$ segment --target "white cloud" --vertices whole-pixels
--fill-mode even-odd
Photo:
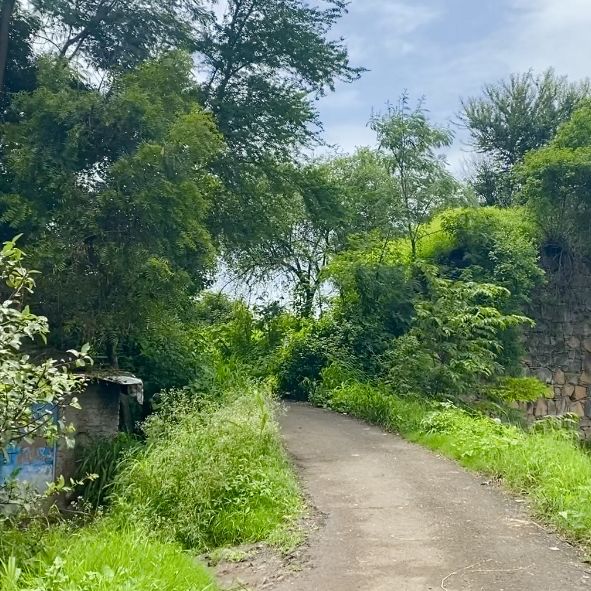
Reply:
[[[422,3],[391,0],[357,0],[351,9],[350,13],[371,14],[381,29],[387,30],[392,36],[406,36],[431,23],[442,14],[440,10]]]
[[[562,72],[578,78],[589,75],[589,58],[591,47],[591,2],[587,0],[513,0],[515,9],[520,12],[520,17],[508,33],[512,34],[512,39],[508,46],[507,61],[517,70],[523,70],[532,67],[539,70],[552,66]]]
[[[550,67],[574,80],[591,75],[591,0],[494,0],[494,5],[482,6],[483,13],[475,5],[475,0],[415,0],[353,0],[345,30],[352,36],[355,53],[364,57],[355,61],[371,69],[355,86],[338,89],[346,96],[323,99],[322,112],[327,121],[326,138],[349,151],[360,144],[373,145],[373,133],[365,127],[372,106],[379,106],[389,99],[394,100],[406,87],[414,98],[426,95],[432,118],[441,125],[454,118],[460,108],[460,98],[478,94],[484,84],[503,78],[514,72],[522,72],[532,69],[539,72]],[[465,141],[466,134],[460,132],[456,144],[447,157],[454,172],[461,172],[463,159],[470,158],[470,150]]]

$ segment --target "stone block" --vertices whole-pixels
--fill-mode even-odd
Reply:
[[[587,398],[587,387],[585,386],[579,385],[575,387],[574,396],[573,394],[572,399],[575,401],[579,401],[583,400]]]
[[[591,372],[583,372],[580,377],[579,382],[581,384],[586,386],[591,385]]]
[[[570,408],[570,412],[575,414],[579,417],[581,417],[581,418],[585,416],[585,408],[582,402],[572,402]]]
[[[587,338],[583,340],[583,347],[586,352],[591,353],[591,338]]]
[[[557,413],[558,416],[563,415],[569,412],[570,402],[570,400],[565,398],[556,401]]]
[[[553,375],[551,371],[547,368],[543,367],[545,368],[540,368],[536,370],[536,377],[541,381],[547,384],[551,384],[552,383]]]
[[[567,341],[567,346],[572,349],[579,349],[581,345],[581,343],[579,339],[575,336],[571,336]]]
[[[566,382],[566,377],[564,371],[561,369],[559,369],[554,372],[553,379],[553,383],[557,385],[564,385]]]
[[[574,395],[575,389],[575,385],[571,384],[566,384],[563,389],[563,395],[566,397],[571,397]]]
[[[545,399],[539,399],[535,405],[534,412],[534,416],[539,417],[547,416],[548,412],[548,401]]]

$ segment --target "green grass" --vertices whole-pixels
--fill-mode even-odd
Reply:
[[[162,542],[136,528],[120,530],[106,519],[94,525],[77,531],[64,527],[59,527],[47,533],[43,541],[44,551],[24,564],[8,560],[0,571],[0,588],[5,591],[215,591],[217,587],[208,571],[176,545]]]
[[[5,591],[210,591],[217,589],[209,573],[193,557],[197,552],[264,540],[282,550],[289,550],[301,540],[296,523],[304,507],[296,480],[281,444],[274,415],[275,403],[266,390],[252,385],[211,404],[178,392],[169,397],[161,413],[153,416],[146,425],[147,443],[142,447],[133,442],[133,453],[125,455],[121,450],[130,448],[127,441],[98,445],[88,457],[84,470],[106,467],[111,475],[116,468],[119,473],[111,487],[110,477],[100,481],[100,486],[86,491],[95,504],[102,503],[110,492],[110,509],[104,517],[87,526],[76,528],[74,524],[49,527],[41,521],[33,521],[25,528],[6,528],[0,532],[0,590]]]
[[[146,529],[157,530],[163,539],[178,541],[185,547],[200,551],[270,539],[281,546],[283,540],[291,538],[290,526],[302,512],[303,504],[297,483],[283,450],[273,414],[274,403],[264,391],[254,387],[244,393],[232,396],[223,403],[198,409],[187,400],[176,400],[177,409],[168,408],[166,418],[155,417],[147,424],[148,444],[144,452],[135,456],[119,475],[115,488],[117,497],[114,510],[119,519],[145,525]]]
[[[538,428],[527,431],[515,426],[503,424],[483,415],[466,411],[449,404],[436,404],[417,398],[395,396],[385,388],[359,383],[348,383],[333,390],[328,397],[328,405],[335,410],[348,413],[384,427],[455,459],[468,468],[500,478],[510,489],[528,497],[532,508],[538,516],[571,538],[591,548],[591,456],[581,445],[574,432],[552,427],[553,423],[546,423],[549,427],[545,429]]]

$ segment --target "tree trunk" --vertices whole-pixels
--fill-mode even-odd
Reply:
[[[301,299],[300,313],[300,317],[305,319],[312,318],[314,310],[314,302],[316,291],[310,284],[302,286]]]
[[[118,352],[118,338],[114,337],[110,337],[107,342],[107,355],[109,364],[112,369],[119,369]]]
[[[8,57],[9,39],[10,25],[15,7],[16,3],[16,0],[1,0],[2,3],[0,13],[0,97],[4,94],[5,79]]]

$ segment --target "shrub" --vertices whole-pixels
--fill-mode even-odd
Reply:
[[[439,264],[444,275],[452,279],[461,279],[496,284],[509,290],[511,297],[506,299],[505,310],[518,311],[529,301],[533,290],[543,282],[544,274],[539,264],[540,233],[532,218],[524,208],[503,209],[493,207],[456,209],[444,212],[431,223],[435,230],[427,243],[423,245],[421,255],[427,260]]]
[[[499,384],[490,390],[492,397],[504,402],[533,402],[545,397],[551,397],[552,394],[551,389],[548,385],[533,377],[506,377],[501,379]]]
[[[126,465],[117,479],[117,512],[123,519],[145,524],[147,529],[157,530],[163,539],[177,540],[187,547],[200,549],[264,540],[297,514],[301,508],[297,485],[283,452],[272,413],[273,404],[262,390],[253,388],[220,405],[210,404],[197,410],[186,397],[176,402],[181,406],[172,422],[169,415],[151,417],[146,424],[147,448]]]
[[[327,336],[322,334],[320,323],[305,325],[301,330],[293,332],[287,337],[286,342],[278,354],[278,359],[275,365],[275,372],[277,389],[280,394],[300,400],[308,400],[319,380],[323,368],[330,363],[331,355],[335,355],[335,346]]]
[[[182,387],[199,380],[208,372],[212,363],[213,346],[206,338],[201,328],[174,316],[165,315],[149,322],[145,328],[137,337],[133,346],[127,351],[128,359],[122,359],[123,366],[141,376],[144,382],[145,392],[148,398],[161,390]]]
[[[334,326],[333,331],[342,351],[341,357],[354,359],[356,364],[369,374],[379,373],[381,369],[379,363],[380,357],[388,348],[393,338],[400,336],[408,330],[413,318],[417,287],[409,267],[399,262],[385,261],[383,238],[378,245],[364,242],[357,250],[345,251],[337,256],[324,273],[338,291],[339,295],[333,302],[332,322]]]
[[[482,382],[504,372],[501,356],[503,349],[502,336],[507,330],[531,322],[526,317],[502,313],[502,304],[510,292],[501,287],[489,284],[445,280],[429,274],[428,269],[425,277],[428,283],[428,292],[424,299],[416,304],[416,317],[409,332],[395,340],[387,361],[389,368],[388,380],[399,392],[419,392],[432,396],[450,396],[455,397],[477,391]]]

